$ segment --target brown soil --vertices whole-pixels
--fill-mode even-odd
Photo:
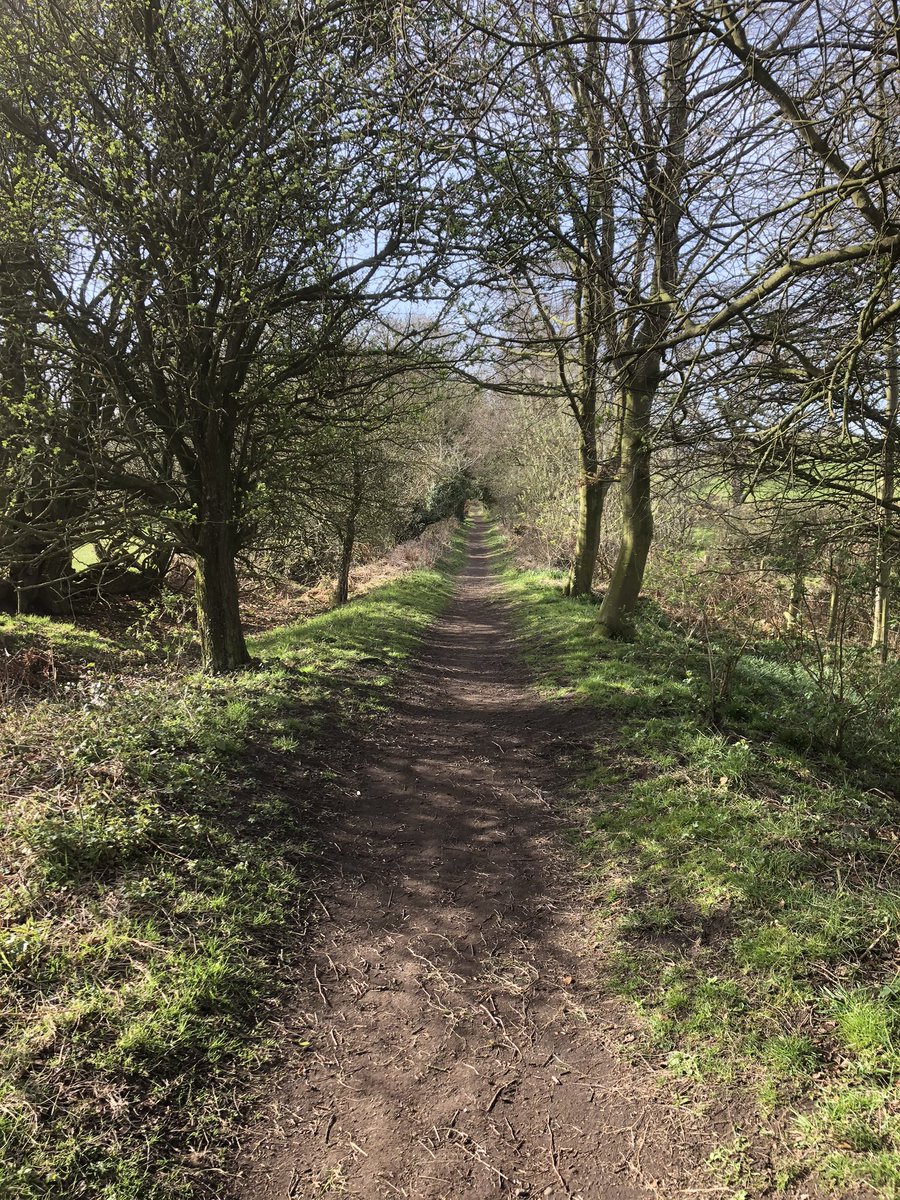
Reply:
[[[256,1129],[246,1140],[234,1190],[242,1200],[279,1200],[335,1195],[441,1200],[510,1196],[616,1200],[723,1194],[702,1168],[711,1147],[731,1131],[727,1112],[681,1108],[627,1052],[635,1036],[619,1002],[602,994],[602,961],[589,932],[589,909],[555,801],[565,786],[565,760],[597,719],[536,698],[491,576],[483,526],[475,528],[451,608],[435,626],[395,706],[352,776],[343,780],[347,803],[334,817],[334,886],[320,898],[325,912],[310,947],[309,982],[287,1024],[283,1061],[274,1074]]]

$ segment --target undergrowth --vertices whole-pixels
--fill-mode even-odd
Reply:
[[[557,575],[507,571],[505,584],[543,688],[574,695],[596,707],[601,735],[583,768],[578,798],[592,813],[581,842],[595,889],[599,936],[607,949],[611,985],[641,1009],[648,1037],[672,1073],[689,1080],[740,1080],[755,1089],[759,1128],[776,1122],[784,1148],[780,1161],[762,1170],[747,1151],[710,1164],[735,1197],[775,1192],[812,1170],[834,1195],[900,1196],[900,981],[897,952],[900,929],[900,816],[888,779],[897,777],[898,746],[879,738],[866,755],[867,728],[848,729],[843,757],[832,749],[801,681],[763,656],[742,656],[714,726],[699,682],[707,670],[708,648],[691,642],[648,607],[635,643],[614,643],[598,636],[595,606],[563,598]]]
[[[256,670],[217,680],[175,673],[140,677],[140,650],[56,621],[1,619],[0,636],[11,654],[33,644],[53,652],[66,669],[40,697],[0,708],[0,752],[4,813],[0,845],[0,1196],[5,1200],[159,1200],[223,1194],[222,1148],[235,1123],[239,1080],[269,1052],[266,1017],[289,973],[315,866],[314,815],[334,770],[341,729],[382,709],[398,669],[447,600],[453,561],[439,569],[415,571],[338,610],[254,638],[251,649],[264,663]]]

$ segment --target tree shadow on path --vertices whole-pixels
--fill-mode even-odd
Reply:
[[[309,981],[287,1021],[285,1055],[268,1081],[269,1099],[245,1145],[233,1191],[242,1200],[330,1195],[458,1200],[500,1196],[615,1199],[696,1194],[708,1151],[731,1126],[726,1112],[707,1117],[703,1127],[665,1100],[645,1071],[616,1054],[629,1025],[617,1003],[601,995],[587,909],[555,801],[564,791],[567,759],[590,739],[598,718],[568,705],[543,703],[532,689],[495,583],[486,523],[475,523],[453,601],[409,671],[400,698],[341,785],[347,801],[332,815],[327,856],[332,876],[309,958]]]

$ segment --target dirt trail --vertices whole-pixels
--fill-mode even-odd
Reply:
[[[335,881],[310,951],[310,987],[290,1020],[292,1038],[308,1041],[307,1049],[287,1049],[259,1127],[246,1144],[236,1191],[245,1200],[336,1195],[441,1200],[507,1196],[587,1200],[717,1194],[700,1166],[727,1115],[708,1115],[700,1131],[694,1119],[665,1101],[646,1073],[615,1052],[630,1035],[619,1005],[599,993],[597,952],[589,947],[584,900],[549,797],[562,786],[560,762],[572,747],[572,711],[535,698],[493,581],[483,525],[470,534],[469,555],[449,611],[435,626],[392,714],[382,725],[351,780],[346,810],[334,815]]]

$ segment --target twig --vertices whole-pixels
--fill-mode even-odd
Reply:
[[[475,1141],[470,1135],[450,1127],[445,1127],[447,1131],[447,1141],[456,1146],[475,1161],[497,1176],[498,1180],[504,1185],[508,1184],[509,1178],[506,1174],[483,1157],[483,1148],[479,1147],[477,1141],[475,1144],[482,1153],[478,1153],[466,1143]],[[450,1134],[455,1134],[456,1138],[451,1138]]]
[[[558,1157],[555,1139],[550,1118],[548,1114],[547,1119],[547,1126],[550,1142],[549,1148],[551,1164],[555,1175],[564,1190],[567,1197],[572,1198],[572,1193],[560,1171],[558,1163]]]
[[[313,966],[313,973],[318,990],[323,1002],[327,1007],[331,1007],[331,1003],[324,990],[315,964]]]
[[[506,1084],[504,1083],[499,1086],[495,1091],[485,1111],[486,1115],[490,1113],[506,1088]]]

